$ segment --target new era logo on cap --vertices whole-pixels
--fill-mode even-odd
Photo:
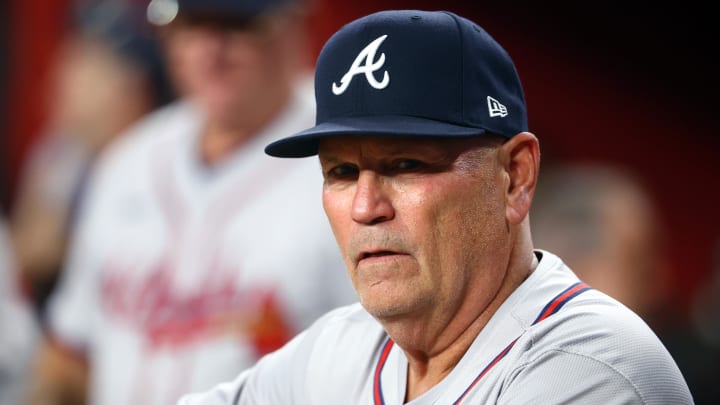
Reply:
[[[506,117],[508,114],[506,106],[502,104],[497,100],[491,97],[492,96],[487,96],[487,101],[489,116],[492,117]]]
[[[265,150],[269,155],[285,157],[302,157],[316,154],[320,138],[331,136],[354,135],[375,135],[417,137],[479,136],[488,133],[509,137],[528,130],[524,96],[518,75],[508,54],[491,36],[475,23],[449,12],[433,12],[413,10],[394,10],[371,14],[346,25],[330,38],[321,51],[316,65],[315,92],[317,105],[316,126],[268,145]]]

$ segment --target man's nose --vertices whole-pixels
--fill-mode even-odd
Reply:
[[[394,209],[388,191],[389,185],[375,172],[368,170],[361,170],[358,176],[356,188],[352,206],[352,219],[359,223],[371,225],[390,220],[394,218]]]

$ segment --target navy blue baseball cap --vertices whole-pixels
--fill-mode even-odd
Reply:
[[[510,56],[486,31],[474,22],[450,12],[442,11],[392,10],[371,14],[345,25],[328,40],[318,56],[315,75],[315,94],[317,106],[316,126],[271,143],[264,150],[269,155],[279,157],[305,157],[317,154],[319,141],[328,136],[379,135],[406,137],[442,137],[477,136],[490,133],[509,138],[528,129],[525,100],[520,80]]]
[[[283,6],[299,3],[299,0],[153,0],[148,4],[147,13],[147,17],[149,21],[157,25],[164,25],[169,23],[174,20],[176,16],[182,13],[195,13],[215,15],[227,18],[237,17],[246,19],[250,19],[262,14],[272,11]]]

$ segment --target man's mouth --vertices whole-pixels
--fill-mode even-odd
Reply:
[[[378,257],[397,254],[397,252],[382,250],[383,251],[363,252],[360,254],[359,259],[360,260],[372,257]]]
[[[369,259],[379,258],[392,256],[403,255],[404,253],[396,251],[388,250],[370,250],[368,251],[364,251],[359,254],[356,259],[356,264],[364,260]]]

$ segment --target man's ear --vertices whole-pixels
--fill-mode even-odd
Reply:
[[[536,185],[540,162],[539,141],[532,133],[522,132],[507,140],[501,147],[501,161],[506,174],[506,217],[510,224],[518,225],[528,214]]]

